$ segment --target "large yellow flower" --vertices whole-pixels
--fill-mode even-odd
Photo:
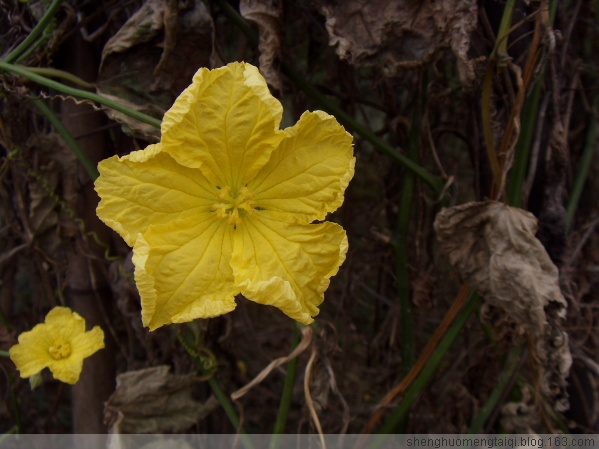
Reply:
[[[45,368],[49,368],[53,374],[54,378],[66,383],[73,384],[78,381],[83,365],[83,360],[104,347],[104,334],[100,327],[96,326],[89,332],[85,332],[85,320],[78,314],[65,307],[55,307],[47,315],[44,323],[38,324],[31,330],[21,334],[18,339],[19,343],[9,350],[9,356],[20,372],[21,377],[28,378],[40,372]]]
[[[245,63],[233,63],[215,70],[199,69],[191,84],[178,98],[163,118],[161,142],[121,158],[115,156],[100,163],[96,190],[101,198],[97,211],[98,216],[121,235],[134,250],[135,278],[142,301],[142,322],[152,330],[169,323],[217,316],[235,309],[235,296],[240,293],[252,301],[277,307],[293,319],[308,325],[317,314],[330,280],[344,261],[348,246],[345,232],[341,226],[328,222],[313,224],[342,205],[344,192],[354,173],[352,138],[332,116],[320,111],[304,113],[296,125],[281,131],[282,106],[270,93],[264,80],[255,67]]]

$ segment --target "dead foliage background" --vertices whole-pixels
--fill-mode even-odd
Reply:
[[[466,282],[478,290],[482,299],[407,413],[390,430],[414,433],[511,432],[599,432],[598,367],[599,283],[599,162],[596,139],[598,94],[599,1],[395,0],[242,0],[238,2],[186,0],[65,1],[38,46],[19,63],[29,66],[61,69],[87,82],[94,91],[159,118],[200,66],[216,67],[237,59],[257,64],[287,111],[285,127],[305,111],[336,106],[371,133],[374,139],[338,115],[355,137],[356,173],[341,210],[333,218],[347,229],[350,245],[348,257],[329,289],[316,325],[303,335],[286,432],[316,432],[314,412],[325,433],[377,431],[403,399],[402,380],[419,357],[431,355],[425,348]],[[111,110],[104,110],[0,71],[0,201],[0,350],[9,350],[20,333],[35,326],[54,305],[68,305],[105,331],[108,347],[87,361],[79,384],[69,389],[44,372],[44,384],[32,391],[7,358],[0,358],[0,431],[101,433],[106,431],[231,433],[235,431],[208,387],[206,378],[213,374],[228,394],[238,391],[235,402],[248,432],[271,433],[281,396],[295,324],[279,312],[239,298],[237,311],[227,316],[149,332],[142,328],[128,247],[96,219],[94,185],[66,143],[33,104],[40,100],[53,108],[93,162],[137,149],[160,138],[156,129]],[[0,1],[0,53],[5,54],[25,38],[47,8],[47,1]],[[377,139],[439,178],[438,192],[375,143]],[[210,370],[200,373],[179,337],[186,335]],[[514,5],[507,36],[498,37],[504,11]],[[572,205],[576,185],[581,175],[584,187],[578,201]],[[262,381],[238,392],[268,366]],[[244,33],[230,13],[257,36]],[[487,402],[500,384],[498,401]]]

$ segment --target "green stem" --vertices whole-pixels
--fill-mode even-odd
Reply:
[[[48,78],[56,78],[63,79],[72,83],[80,86],[87,89],[93,89],[95,86],[70,73],[65,71],[53,68],[39,67],[31,67],[19,66],[35,74]]]
[[[533,141],[536,125],[538,106],[539,106],[542,82],[538,81],[535,85],[531,94],[522,111],[522,121],[521,132],[515,148],[515,158],[513,167],[510,173],[510,179],[507,188],[507,197],[509,204],[515,207],[521,207],[522,197],[522,189],[528,166],[530,151]]]
[[[420,178],[433,189],[436,195],[440,195],[444,186],[444,181],[426,170],[390,146],[365,126],[357,121],[338,106],[324,97],[323,94],[306,81],[301,75],[288,65],[282,62],[281,70],[287,77],[310,97],[316,101],[323,109],[333,115],[344,125],[370,143],[378,150],[387,155]],[[236,24],[254,46],[259,42],[256,33],[230,4],[224,0],[215,0],[223,12],[232,22]]]
[[[242,443],[246,449],[254,449],[251,439],[248,437],[244,429],[241,425],[239,419],[235,410],[227,395],[223,391],[215,377],[213,376],[208,379],[208,383],[213,393],[223,408],[227,416],[238,433]],[[196,363],[202,369],[201,361],[197,360]]]
[[[478,434],[483,433],[484,426],[492,413],[496,408],[501,398],[505,396],[506,390],[511,387],[521,363],[525,350],[525,346],[519,346],[512,349],[508,355],[504,368],[495,387],[468,430],[467,434]]]
[[[280,435],[285,433],[285,428],[288,418],[297,372],[298,357],[294,357],[287,365],[284,387],[279,407],[276,421],[273,429],[273,433],[269,448],[272,449],[279,449],[281,443],[281,439]],[[298,326],[294,324],[294,329],[291,344],[291,351],[293,351],[298,345],[300,338],[300,330]]]
[[[504,60],[508,57],[507,46],[507,34],[511,27],[512,18],[513,12],[515,5],[515,0],[508,0],[506,4],[500,25],[497,36],[497,40],[499,44],[497,48],[497,53],[499,56],[499,61]]]
[[[597,144],[597,119],[595,114],[593,114],[590,121],[585,144],[579,168],[571,194],[566,209],[566,232],[570,229],[581,195],[591,167],[592,160]],[[594,100],[594,113],[599,107],[599,96]]]
[[[4,61],[8,63],[15,63],[20,57],[29,47],[43,32],[60,8],[62,0],[53,0],[48,9],[40,21],[23,41],[4,58]]]
[[[44,102],[39,99],[33,99],[34,105],[43,113],[66,143],[75,154],[92,180],[95,180],[99,175],[96,166],[91,161],[75,139],[55,114]]]
[[[411,293],[411,284],[408,263],[408,247],[411,217],[416,184],[416,179],[412,172],[406,171],[403,178],[394,248],[400,310],[400,329],[402,365],[400,372],[400,378],[405,377],[414,363],[415,358],[413,320],[414,320]],[[422,110],[426,104],[426,79],[420,85],[421,94],[417,95],[409,135],[408,157],[414,162],[418,160],[421,144],[421,118]]]
[[[204,361],[197,350],[197,344],[196,337],[193,332],[184,332],[192,325],[189,322],[187,327],[181,327],[177,335],[178,340],[185,350],[191,357],[193,361],[202,375],[212,374],[208,379],[208,383],[214,395],[222,407],[236,432],[238,432],[241,440],[246,449],[254,449],[250,439],[247,436],[244,429],[241,424],[233,405],[219,384],[215,377],[216,372],[211,372],[206,366]],[[216,366],[216,363],[211,357],[210,362],[210,366]]]
[[[298,358],[296,357],[288,362],[286,373],[284,387],[279,407],[276,421],[273,430],[273,434],[281,434],[285,433],[285,427],[291,402],[297,371]],[[297,325],[294,324],[294,329],[291,344],[291,351],[293,351],[298,345],[300,338],[300,331]],[[278,446],[270,446],[274,448]]]
[[[147,124],[160,128],[161,120],[155,118],[141,112],[137,111],[97,94],[65,85],[37,74],[23,67],[8,63],[4,61],[0,61],[0,69],[21,76],[41,85],[71,96],[92,101],[120,112]]]
[[[523,108],[521,118],[521,130],[518,141],[515,148],[515,153],[514,165],[510,172],[510,177],[507,187],[507,198],[510,205],[516,207],[521,207],[522,200],[521,195],[525,177],[528,166],[530,150],[532,146],[536,126],[538,107],[539,105],[545,70],[543,66],[539,78],[535,84],[530,95]],[[554,23],[557,6],[557,0],[552,0],[550,7],[550,25]]]
[[[384,425],[379,433],[384,434],[393,433],[397,427],[399,423],[405,420],[413,404],[425,388],[429,381],[437,370],[441,362],[465,325],[472,314],[479,304],[478,295],[473,291],[449,328],[445,336],[440,342],[420,374],[408,388],[402,400]],[[376,438],[374,446],[370,449],[379,449],[384,442],[384,438]]]
[[[0,357],[5,357],[9,358],[9,353],[8,351],[0,350]]]

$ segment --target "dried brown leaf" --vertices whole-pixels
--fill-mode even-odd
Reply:
[[[320,10],[325,16],[330,45],[335,46],[338,56],[356,66],[371,66],[380,67],[387,76],[395,76],[405,68],[418,67],[427,63],[436,52],[443,48],[450,47],[457,59],[460,76],[463,83],[467,85],[471,84],[475,77],[473,65],[467,55],[470,45],[470,36],[477,24],[477,2],[473,0],[415,0],[398,2],[394,0],[375,0],[368,2],[360,0],[319,0],[317,4]]]
[[[468,203],[439,211],[434,225],[443,251],[465,281],[475,289],[491,304],[503,310],[517,323],[526,329],[535,343],[536,355],[541,366],[541,383],[545,394],[554,401],[556,408],[562,410],[567,408],[566,379],[571,363],[567,334],[561,330],[560,321],[565,318],[566,304],[559,287],[558,270],[549,257],[545,249],[535,236],[537,229],[537,220],[531,213],[493,201]]]
[[[282,91],[282,83],[278,63],[281,53],[281,45],[282,23],[281,19],[282,11],[282,4],[281,0],[241,0],[239,6],[241,15],[246,19],[257,24],[259,31],[259,62],[260,70],[268,83],[276,89]]]
[[[214,41],[214,25],[208,9],[201,0],[194,0],[183,2],[168,0],[148,0],[142,6],[104,46],[102,57],[102,62],[98,82],[98,93],[160,119],[164,113],[172,104],[177,95],[190,84],[193,75],[199,67],[211,65]],[[109,116],[127,126],[135,136],[151,141],[157,141],[158,130],[120,113],[110,111]]]
[[[170,373],[167,365],[123,373],[117,376],[117,388],[105,405],[105,422],[110,428],[112,433],[155,433],[184,431],[206,416],[219,405],[213,397],[203,404],[194,400],[192,396],[193,388],[199,379],[193,375],[175,375]]]

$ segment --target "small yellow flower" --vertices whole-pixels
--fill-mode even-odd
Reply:
[[[78,314],[65,307],[55,307],[47,315],[44,323],[38,324],[30,331],[22,333],[18,339],[19,343],[9,350],[10,357],[20,372],[21,378],[28,378],[40,372],[46,367],[50,369],[56,379],[72,385],[78,381],[82,368],[83,360],[104,347],[104,333],[97,325],[89,332],[85,332],[85,320]]]
[[[245,63],[233,63],[215,70],[199,69],[191,84],[178,98],[163,118],[161,142],[121,158],[115,156],[99,163],[100,176],[95,185],[101,200],[96,213],[104,222],[118,232],[133,249],[136,281],[142,302],[142,322],[152,330],[165,324],[221,315],[235,309],[235,296],[241,293],[252,301],[277,307],[293,319],[308,325],[317,314],[330,280],[344,261],[348,247],[346,234],[341,226],[328,222],[311,224],[322,220],[342,204],[345,190],[354,173],[352,138],[332,116],[320,111],[304,113],[295,126],[281,130],[282,106],[270,93],[264,80],[255,67]]]

